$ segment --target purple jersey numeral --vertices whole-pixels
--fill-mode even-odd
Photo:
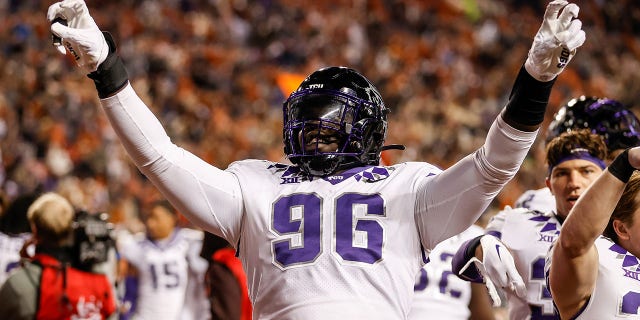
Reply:
[[[438,284],[439,292],[444,295],[448,294],[452,297],[459,298],[463,295],[461,291],[448,288],[449,286],[449,276],[453,276],[455,280],[457,276],[450,270],[443,270],[440,275],[440,280],[436,283]],[[424,291],[427,287],[430,282],[429,273],[423,267],[420,271],[420,275],[417,281],[414,286],[414,291]],[[428,263],[451,264],[451,258],[455,255],[451,253],[444,252],[439,255],[440,261],[432,261]]]
[[[382,259],[383,233],[382,227],[376,220],[361,219],[354,223],[357,205],[366,205],[366,212],[361,212],[365,216],[375,215],[380,216],[385,216],[383,200],[379,195],[345,194],[337,198],[336,207],[336,251],[342,258],[348,261],[363,262],[372,264]],[[362,247],[354,247],[354,236],[355,231],[361,231],[366,233],[366,248]]]
[[[279,199],[273,206],[273,229],[280,235],[290,235],[301,238],[295,243],[291,240],[274,241],[273,246],[275,257],[275,261],[284,267],[301,263],[305,263],[313,261],[318,257],[321,251],[320,237],[321,215],[320,216],[322,201],[316,194],[293,194]]]
[[[322,235],[321,226],[322,217],[321,213],[323,200],[316,194],[293,194],[279,199],[274,203],[273,208],[272,230],[277,234],[288,238],[284,240],[273,241],[274,263],[284,268],[295,265],[314,262],[322,252],[321,241]],[[335,232],[326,232],[328,236],[335,235],[336,253],[346,261],[360,262],[372,264],[382,259],[382,250],[384,235],[382,227],[373,217],[385,217],[384,201],[380,195],[368,195],[348,193],[341,195],[336,199],[334,216],[335,226]],[[360,241],[355,241],[358,234]]]
[[[621,308],[621,312],[624,314],[638,314],[638,309],[640,306],[640,293],[634,292],[629,292],[623,296],[623,299]]]
[[[545,257],[540,257],[532,262],[531,267],[531,274],[530,281],[537,281],[541,282],[540,300],[548,300],[552,299],[551,295],[546,284],[545,277],[544,266],[545,268]],[[545,313],[543,306],[534,305],[530,304],[529,306],[531,311],[531,320],[553,320],[560,319],[559,315],[554,311],[551,313]]]
[[[156,290],[160,288],[160,279],[162,279],[163,287],[168,289],[177,288],[180,284],[180,277],[177,270],[175,270],[177,267],[177,261],[170,261],[162,264],[161,271],[156,269],[156,265],[152,264],[150,266],[150,270],[152,283],[152,287]]]

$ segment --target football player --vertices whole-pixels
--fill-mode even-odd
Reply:
[[[484,146],[444,171],[424,162],[404,163],[386,167],[378,164],[387,133],[387,115],[389,111],[376,87],[361,74],[347,67],[325,67],[310,74],[283,104],[284,150],[292,165],[256,160],[237,161],[224,170],[215,167],[172,143],[160,123],[130,85],[124,64],[116,52],[115,43],[109,33],[101,33],[82,0],[67,0],[51,5],[47,15],[53,33],[62,39],[56,46],[61,53],[67,50],[93,79],[104,109],[113,127],[136,165],[182,213],[198,226],[225,239],[237,248],[247,276],[255,319],[323,319],[332,318],[405,319],[412,303],[414,278],[424,262],[424,250],[469,228],[517,171],[535,138],[555,80],[586,39],[578,15],[578,6],[562,0],[551,1],[528,55],[517,77],[508,102],[490,129]],[[67,27],[55,19],[66,21]]]
[[[139,237],[134,237],[123,234],[118,240],[118,248],[122,258],[134,267],[137,287],[128,287],[127,290],[137,292],[135,299],[132,304],[134,306],[133,319],[208,319],[209,310],[208,301],[205,296],[203,279],[207,268],[207,262],[199,256],[202,244],[202,232],[185,228],[177,228],[178,219],[176,210],[166,201],[158,201],[151,205],[150,210],[142,216],[146,227],[146,235]],[[199,285],[200,291],[196,290],[194,284]]]
[[[477,225],[473,225],[466,230],[440,243],[429,253],[429,262],[419,271],[414,288],[415,293],[409,317],[410,320],[430,319],[437,315],[438,319],[456,320],[479,319],[487,320],[494,319],[494,313],[491,299],[484,284],[466,282],[458,277],[452,272],[451,260],[457,250],[463,242],[483,234],[483,229]]]
[[[485,235],[474,238],[460,247],[452,262],[454,272],[464,279],[474,282],[482,282],[486,276],[494,283],[505,289],[509,312],[509,319],[559,319],[546,286],[544,274],[545,258],[551,244],[558,236],[562,224],[570,210],[589,186],[604,171],[607,152],[603,137],[585,129],[566,132],[553,139],[547,144],[546,159],[549,169],[546,179],[546,184],[555,198],[556,209],[544,213],[523,208],[506,208],[493,217],[485,229]]]
[[[592,132],[603,136],[607,145],[608,153],[608,162],[613,159],[621,152],[627,148],[640,145],[640,122],[630,109],[625,108],[623,104],[615,100],[606,98],[581,96],[573,99],[561,107],[550,124],[546,134],[547,142],[562,133],[573,130],[589,128]],[[515,206],[545,212],[555,209],[555,200],[548,187],[526,191],[515,201]]]
[[[31,257],[35,252],[35,248],[31,240],[32,237],[30,225],[27,218],[27,210],[29,206],[35,200],[36,196],[32,194],[27,194],[18,197],[7,206],[2,206],[2,213],[0,216],[0,286],[21,264],[21,251]]]
[[[640,212],[639,208],[640,174],[634,173],[640,166],[640,147],[635,147],[626,150],[619,155],[580,198],[572,209],[563,225],[562,232],[552,247],[545,268],[545,274],[554,303],[563,319],[639,319],[640,273],[638,269],[640,253]]]

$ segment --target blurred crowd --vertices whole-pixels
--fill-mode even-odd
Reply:
[[[128,70],[132,85],[160,119],[174,142],[219,167],[226,168],[233,160],[251,158],[285,161],[282,148],[282,102],[307,74],[324,65],[346,65],[360,71],[377,85],[391,111],[387,143],[405,144],[407,151],[385,151],[384,161],[390,164],[405,161],[427,161],[445,168],[481,145],[491,122],[506,102],[515,76],[524,61],[547,1],[502,0],[457,0],[435,1],[338,0],[330,1],[290,0],[117,0],[89,1],[88,6],[101,29],[112,32]],[[55,190],[88,211],[108,211],[114,221],[128,224],[132,230],[140,226],[137,218],[140,206],[160,197],[157,192],[131,164],[103,114],[93,84],[69,58],[61,59],[53,47],[45,13],[51,2],[36,0],[0,0],[0,145],[2,153],[2,189],[8,200],[30,193]],[[631,1],[584,0],[580,5],[587,41],[554,87],[545,125],[564,102],[581,94],[611,97],[633,107],[640,89],[640,8]],[[525,190],[543,186],[538,170],[543,170],[541,151],[544,138],[540,138],[519,174],[498,197],[500,206],[510,204]]]

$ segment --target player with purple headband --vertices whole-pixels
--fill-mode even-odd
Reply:
[[[621,152],[627,148],[640,145],[640,122],[631,110],[625,107],[621,102],[607,98],[580,96],[569,101],[558,110],[549,126],[546,135],[547,142],[562,133],[578,129],[588,128],[593,132],[604,137],[609,153],[607,162],[611,161]],[[526,191],[515,201],[515,206],[545,212],[555,209],[555,200],[548,188],[544,188]]]
[[[509,319],[560,319],[555,312],[551,298],[545,283],[544,270],[545,258],[551,244],[558,236],[562,224],[570,210],[589,186],[604,171],[607,152],[603,137],[586,130],[573,130],[561,134],[547,144],[546,161],[549,168],[545,182],[555,199],[555,209],[544,212],[523,208],[507,208],[501,211],[491,219],[485,230],[485,235],[474,238],[461,246],[452,261],[453,271],[463,279],[474,282],[490,281],[503,289],[508,301]]]
[[[640,319],[640,274],[639,270],[640,244],[640,203],[638,193],[640,189],[640,175],[636,171],[640,166],[640,147],[628,148],[618,155],[591,186],[570,211],[559,236],[547,256],[544,273],[555,307],[563,319],[587,320],[592,319]]]
[[[109,34],[101,33],[82,0],[66,0],[50,6],[47,17],[52,23],[50,30],[62,40],[56,46],[60,52],[69,51],[94,81],[104,110],[132,160],[176,208],[198,226],[225,239],[236,247],[246,273],[255,319],[407,319],[412,302],[414,278],[424,262],[425,250],[471,226],[508,181],[515,175],[533,142],[543,118],[554,81],[585,40],[577,5],[561,0],[551,1],[528,55],[518,74],[508,102],[491,127],[484,146],[444,171],[424,162],[413,162],[387,166],[380,165],[380,154],[385,148],[388,109],[376,87],[357,71],[344,67],[325,67],[310,74],[283,104],[283,134],[284,150],[291,164],[257,160],[237,161],[224,170],[215,167],[172,143],[161,124],[129,84],[125,66],[116,52],[115,43]],[[67,21],[68,27],[54,20],[58,18]]]

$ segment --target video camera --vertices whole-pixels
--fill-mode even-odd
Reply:
[[[86,271],[92,271],[96,265],[107,262],[110,250],[115,247],[115,242],[113,238],[113,224],[108,221],[109,216],[108,213],[97,213],[93,214],[85,211],[78,211],[73,222],[73,247],[74,267]]]

